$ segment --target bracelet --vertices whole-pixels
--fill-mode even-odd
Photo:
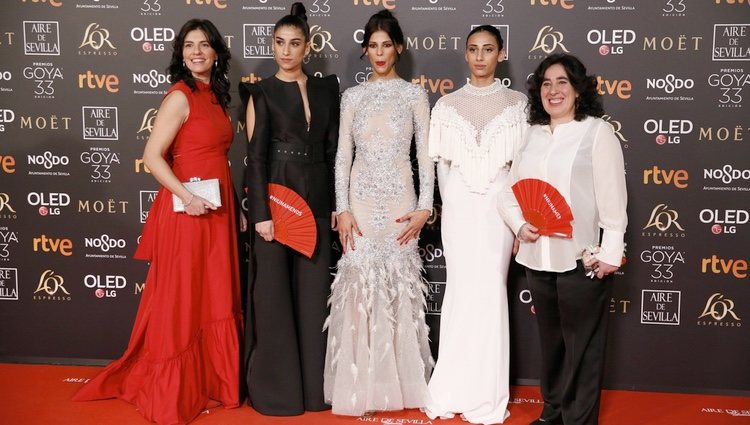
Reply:
[[[190,205],[194,199],[195,195],[191,193],[191,195],[190,200],[186,203],[184,203],[184,207],[186,207]]]

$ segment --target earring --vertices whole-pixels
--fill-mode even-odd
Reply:
[[[186,68],[186,64],[184,60],[183,60],[182,64],[183,62],[183,67]]]
[[[218,67],[218,60],[215,60],[214,65],[214,67]]]

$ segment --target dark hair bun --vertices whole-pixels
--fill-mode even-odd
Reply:
[[[295,16],[301,19],[307,23],[307,19],[306,10],[304,6],[301,2],[296,2],[294,3],[293,3],[290,9],[290,15]]]

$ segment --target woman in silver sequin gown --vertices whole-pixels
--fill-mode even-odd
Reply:
[[[432,209],[434,168],[427,151],[427,135],[429,123],[429,103],[425,89],[398,78],[394,66],[404,45],[403,36],[397,22],[390,12],[382,11],[370,18],[365,30],[363,49],[374,70],[370,80],[344,92],[335,172],[338,227],[343,253],[332,288],[330,316],[327,321],[328,341],[324,379],[324,396],[336,414],[361,415],[367,412],[425,407],[429,396],[426,383],[434,364],[428,344],[428,329],[425,323],[425,282],[422,276],[422,263],[417,251],[417,238]],[[419,198],[415,193],[410,156],[411,137],[415,136],[419,173]]]

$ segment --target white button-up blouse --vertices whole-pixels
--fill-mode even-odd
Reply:
[[[528,130],[524,143],[512,165],[508,182],[499,201],[498,209],[509,227],[517,234],[525,221],[511,187],[517,181],[526,178],[541,179],[553,185],[564,197],[570,206],[574,217],[572,239],[542,236],[535,242],[521,242],[516,261],[525,266],[538,271],[562,272],[574,269],[584,249],[590,245],[601,245],[601,252],[595,256],[601,261],[620,267],[624,250],[624,235],[627,223],[626,207],[627,199],[623,153],[610,124],[600,118],[588,117],[583,120],[557,125],[553,133],[548,125],[534,125]],[[600,228],[603,232],[600,241]]]

